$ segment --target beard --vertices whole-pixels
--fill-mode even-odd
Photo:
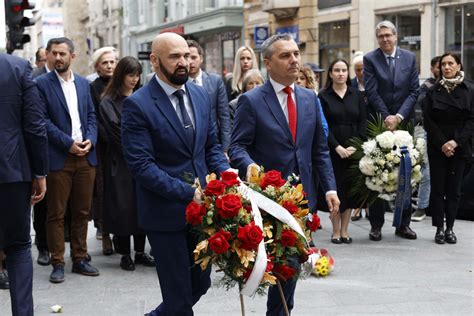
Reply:
[[[175,69],[176,70],[172,73],[168,72],[167,70],[161,62],[161,61],[158,57],[160,69],[161,71],[170,82],[176,85],[181,85],[187,82],[189,77],[189,72],[187,68],[182,66]],[[180,70],[185,70],[185,74],[180,74],[176,73]]]
[[[59,73],[63,73],[69,70],[70,64],[70,62],[64,62],[62,66],[58,65],[55,62],[54,69]]]

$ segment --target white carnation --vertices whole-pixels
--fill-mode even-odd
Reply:
[[[379,192],[383,192],[383,189],[381,185],[377,185],[373,183],[372,182],[369,178],[366,178],[365,185],[366,183],[367,188],[368,188],[373,191]]]
[[[383,133],[376,136],[376,140],[381,147],[383,148],[390,149],[394,146],[395,142],[395,138],[394,133],[390,131],[387,131]]]
[[[366,156],[363,156],[359,162],[359,168],[361,172],[365,175],[371,176],[375,175],[375,171],[374,164],[373,160]]]
[[[396,146],[400,147],[404,146],[411,147],[413,144],[413,138],[409,133],[409,132],[401,130],[398,130],[394,132],[395,139],[394,142]]]
[[[370,155],[377,147],[377,142],[373,139],[363,142],[362,147],[365,155]]]
[[[426,143],[425,139],[421,137],[416,139],[416,146],[415,146],[418,150],[420,152],[424,152],[425,150]]]

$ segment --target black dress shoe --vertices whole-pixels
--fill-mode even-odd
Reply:
[[[331,242],[335,244],[342,244],[342,240],[341,237],[335,238],[331,237]]]
[[[155,263],[154,258],[146,253],[142,253],[144,254],[135,254],[135,264],[141,264],[148,267],[155,267]]]
[[[380,241],[382,238],[381,229],[379,228],[372,227],[369,234],[369,239],[373,241]]]
[[[60,265],[57,265],[53,266],[53,270],[51,274],[50,275],[49,281],[53,283],[60,283],[64,282],[65,279],[64,274],[64,265],[58,264]]]
[[[457,242],[457,238],[455,234],[452,229],[447,229],[445,232],[445,239],[447,243],[452,244],[456,244]]]
[[[72,272],[88,276],[97,276],[99,275],[99,271],[85,260],[79,260],[81,261],[74,262],[72,268]]]
[[[3,272],[0,272],[0,289],[3,289],[8,290],[9,288],[9,279],[7,273],[5,271],[1,271]]]
[[[50,256],[48,251],[46,250],[40,250],[38,254],[37,263],[40,265],[44,266],[48,266],[50,263]]]
[[[348,236],[349,237],[342,237],[341,235],[341,241],[346,244],[351,244],[353,240],[352,239],[352,238]]]
[[[396,229],[395,234],[403,238],[412,240],[417,239],[417,236],[415,232],[408,226],[403,226],[401,227]]]
[[[445,235],[442,227],[440,228],[438,228],[435,235],[435,242],[438,244],[445,244]]]
[[[123,270],[130,271],[136,270],[135,269],[135,265],[130,255],[123,255],[121,259],[120,266]]]

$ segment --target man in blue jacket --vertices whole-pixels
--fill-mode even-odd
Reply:
[[[97,128],[96,117],[91,97],[89,84],[85,78],[73,73],[70,66],[75,57],[73,42],[67,38],[57,38],[51,40],[51,49],[49,53],[55,57],[54,70],[37,78],[40,97],[45,110],[46,122],[49,144],[49,167],[50,171],[47,181],[49,189],[48,194],[47,238],[53,269],[49,279],[53,283],[60,283],[64,281],[64,215],[69,197],[71,208],[71,240],[73,265],[72,272],[90,276],[99,276],[99,271],[87,262],[87,230],[95,175],[96,157],[94,148],[97,140]]]
[[[10,281],[10,288],[12,315],[33,315],[33,307],[32,286],[33,270],[31,254],[30,222],[31,218],[31,205],[36,203],[43,199],[46,191],[46,176],[48,169],[48,158],[47,151],[48,143],[44,115],[41,109],[36,84],[31,77],[32,68],[27,61],[10,55],[0,54],[0,112],[0,169],[0,215],[0,248],[5,251]]]
[[[225,87],[221,77],[215,74],[209,73],[202,70],[201,66],[203,62],[203,51],[199,43],[193,40],[186,40],[190,49],[189,76],[192,82],[200,86],[205,88],[209,95],[211,103],[212,117],[217,126],[218,135],[218,139],[224,151],[227,152],[230,142],[231,131],[230,116],[227,96]]]
[[[216,125],[212,117],[209,95],[203,88],[188,82],[189,61],[190,51],[185,39],[174,33],[163,33],[154,38],[150,59],[156,74],[147,84],[125,100],[122,115],[122,141],[125,158],[130,170],[136,181],[136,189],[139,226],[146,232],[151,245],[160,284],[163,302],[148,315],[193,315],[192,307],[207,290],[210,286],[210,267],[204,271],[192,262],[192,253],[196,245],[196,237],[191,231],[185,220],[185,211],[187,204],[193,200],[199,202],[201,198],[200,190],[194,187],[187,181],[199,178],[201,184],[206,185],[205,176],[212,171],[218,174],[230,168],[221,147],[217,140]]]
[[[285,179],[293,173],[299,175],[309,201],[309,208],[314,210],[316,202],[315,182],[313,172],[317,173],[330,210],[333,214],[338,212],[340,203],[336,191],[336,185],[326,137],[322,127],[322,121],[318,98],[313,91],[295,85],[301,63],[300,51],[295,41],[287,34],[277,34],[266,40],[262,45],[262,54],[270,79],[263,85],[255,88],[240,96],[238,103],[229,153],[231,163],[238,168],[243,175],[247,174],[247,179],[252,169],[262,166],[267,170],[278,170]],[[267,305],[267,315],[284,315],[284,308],[277,288],[273,286],[269,291]],[[290,312],[293,306],[296,281],[289,280],[283,283],[283,290]]]
[[[397,47],[397,30],[391,21],[382,21],[376,25],[376,35],[379,47],[365,55],[363,60],[365,89],[372,113],[379,113],[384,120],[385,127],[393,132],[402,121],[414,121],[414,110],[418,95],[419,81],[415,54]],[[370,214],[369,218],[372,226],[369,236],[371,240],[378,241],[382,239],[381,229],[384,223],[384,212],[389,207],[387,202],[378,201],[370,209]],[[409,227],[411,215],[411,206],[403,210],[401,227],[396,229],[396,234],[407,239],[417,239],[416,233]]]

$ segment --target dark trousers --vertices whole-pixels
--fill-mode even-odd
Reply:
[[[0,218],[0,248],[5,251],[10,285],[11,307],[13,316],[33,315],[33,305],[32,286],[33,270],[31,252],[30,223],[31,219],[31,182],[19,182],[15,183],[0,184]]]
[[[33,225],[35,232],[35,238],[36,244],[38,251],[48,251],[46,222],[47,220],[47,199],[46,197],[34,206],[34,212]]]
[[[386,211],[390,211],[390,207],[388,202],[384,200],[378,198],[369,208],[370,212],[369,219],[372,227],[381,229],[384,223],[384,215]],[[410,224],[412,211],[411,204],[408,208],[404,209],[402,213],[402,217],[401,226],[409,226]]]
[[[285,316],[285,312],[278,286],[274,285],[269,287],[267,302],[267,309],[266,316]],[[294,295],[296,287],[297,281],[295,280],[289,280],[285,282],[281,282],[282,289],[284,294],[287,306],[290,313],[294,306]],[[295,269],[300,270],[300,265],[297,257],[292,257],[288,259],[289,265]]]
[[[65,249],[64,232],[64,218],[67,204],[70,197],[71,215],[71,236],[72,258],[74,263],[85,258],[87,254],[87,228],[89,217],[95,173],[95,167],[90,166],[86,157],[79,157],[69,154],[66,159],[64,168],[59,171],[50,171],[47,178],[48,192],[48,206],[47,229],[48,246],[51,256],[52,266],[59,264],[64,265],[64,253]]]
[[[125,236],[113,235],[116,240],[117,248],[116,250],[119,254],[124,255],[130,255],[131,251],[131,246],[130,237],[132,236]],[[144,234],[135,234],[133,235],[134,243],[134,248],[135,252],[142,253],[144,252],[146,239],[146,235]]]
[[[432,216],[432,225],[438,227],[443,227],[444,217],[446,217],[446,228],[452,228],[457,214],[461,193],[461,188],[464,170],[467,162],[463,159],[451,158],[439,155],[428,155],[430,165],[431,173],[430,211]]]
[[[157,308],[149,313],[149,315],[178,315],[182,316],[189,315],[193,315],[192,307],[207,291],[211,284],[210,276],[211,270],[211,265],[203,272],[199,265],[195,265],[192,257],[197,241],[196,236],[184,230],[176,232],[167,232],[147,231],[146,233],[151,245],[159,280],[163,301]]]

